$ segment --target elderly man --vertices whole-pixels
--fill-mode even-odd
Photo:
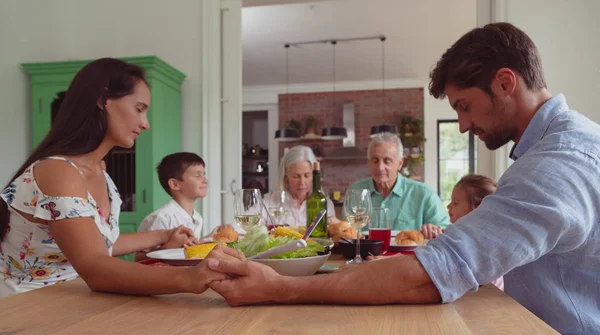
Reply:
[[[467,292],[504,275],[506,293],[562,334],[600,334],[600,126],[569,108],[562,94],[552,96],[547,89],[537,49],[526,33],[507,23],[495,23],[471,30],[446,51],[431,74],[430,93],[437,98],[447,97],[459,120],[460,130],[473,132],[493,151],[512,140],[516,143],[509,156],[515,160],[499,181],[496,193],[485,198],[479,207],[464,217],[426,245],[415,250],[415,256],[392,257],[362,265],[341,273],[298,278],[280,276],[270,268],[258,263],[243,261],[243,256],[231,251],[229,255],[208,261],[208,266],[215,271],[239,275],[231,279],[212,282],[209,286],[224,296],[230,304],[321,302],[326,303],[367,304],[452,302]]]
[[[388,208],[390,212],[392,230],[421,230],[426,238],[435,238],[449,223],[449,217],[438,195],[429,187],[423,183],[406,178],[399,173],[403,163],[403,146],[398,136],[391,133],[381,133],[374,136],[369,145],[367,156],[371,178],[361,180],[351,185],[349,189],[368,189],[371,193],[372,206]]]

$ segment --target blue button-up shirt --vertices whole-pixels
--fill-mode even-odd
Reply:
[[[506,293],[558,331],[565,334],[600,334],[600,125],[569,109],[563,95],[557,95],[545,103],[536,113],[519,141],[512,149],[511,158],[515,160],[499,181],[496,193],[485,198],[479,207],[446,229],[445,233],[433,240],[426,246],[416,249],[415,253],[438,289],[444,302],[451,302],[459,298],[469,290],[476,291],[478,287],[504,275]]]

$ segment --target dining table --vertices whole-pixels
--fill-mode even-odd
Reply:
[[[201,294],[180,294],[149,296],[137,296],[94,292],[90,290],[82,279],[78,279],[0,299],[0,335],[9,334],[243,334],[478,334],[558,334],[557,332],[506,294],[491,284],[485,285],[474,292],[469,292],[453,303],[442,304],[400,305],[325,305],[313,304],[291,305],[267,305],[232,307],[216,292],[209,290]],[[341,255],[333,254],[328,261],[328,265],[342,267],[346,266]]]

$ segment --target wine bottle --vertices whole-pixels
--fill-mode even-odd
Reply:
[[[323,238],[327,238],[327,198],[321,189],[321,182],[320,163],[316,161],[313,166],[313,170],[312,191],[306,202],[307,228],[316,217],[321,210],[325,210],[326,212],[312,233],[310,237]]]

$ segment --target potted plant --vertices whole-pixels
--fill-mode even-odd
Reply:
[[[290,128],[298,130],[298,132],[301,132],[302,130],[302,125],[299,120],[291,119],[290,120],[286,122],[285,126],[286,128]]]
[[[399,125],[400,133],[399,135],[404,147],[404,164],[401,173],[407,177],[411,177],[415,174],[417,166],[423,163],[424,160],[423,147],[425,141],[424,132],[424,122],[420,119],[414,118],[410,115],[403,115],[401,119],[401,124]]]
[[[304,120],[305,126],[305,134],[311,136],[315,136],[318,126],[319,123],[317,119],[313,116],[309,116]]]

